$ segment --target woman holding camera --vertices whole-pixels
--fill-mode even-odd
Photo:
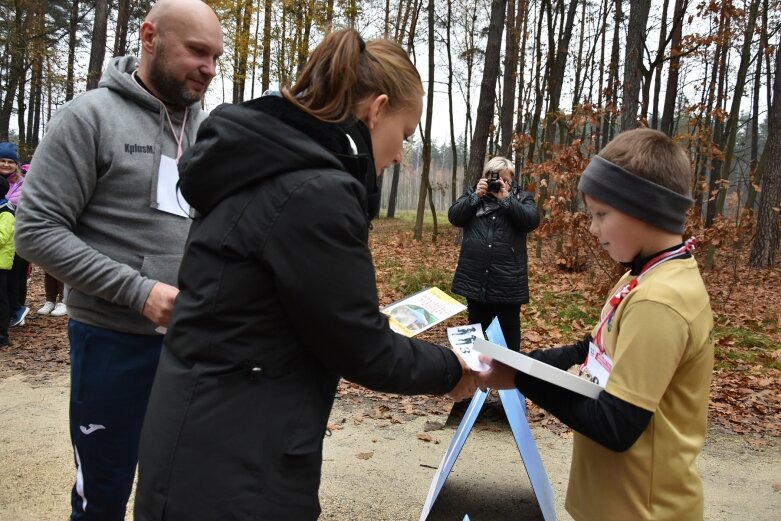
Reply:
[[[508,348],[518,351],[520,347],[520,305],[529,302],[526,235],[539,225],[538,209],[530,193],[522,190],[513,180],[514,164],[504,157],[493,157],[486,165],[482,177],[475,187],[471,187],[449,208],[448,217],[451,224],[463,228],[462,246],[451,290],[467,299],[469,323],[480,323],[485,330],[494,317],[498,317]]]

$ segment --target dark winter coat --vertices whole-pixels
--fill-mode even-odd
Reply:
[[[515,188],[502,204],[494,201],[495,209],[478,216],[485,205],[490,206],[491,196],[485,196],[482,200],[478,198],[474,188],[470,188],[449,208],[448,217],[451,224],[463,228],[463,236],[460,254],[452,285],[452,291],[457,294],[482,303],[521,304],[529,302],[526,235],[539,225],[538,209],[530,193]]]
[[[280,97],[266,97],[241,105],[224,105],[214,110],[200,128],[197,141],[182,161],[182,195],[201,215],[193,221],[179,276],[180,289],[150,400],[140,448],[140,475],[135,505],[136,521],[315,520],[320,512],[318,494],[324,434],[340,376],[375,390],[403,394],[424,393],[441,394],[452,390],[462,375],[457,356],[447,349],[392,333],[379,307],[373,263],[369,248],[365,176],[374,174],[369,132],[361,122],[348,129],[360,152],[353,155],[344,128],[313,119]]]

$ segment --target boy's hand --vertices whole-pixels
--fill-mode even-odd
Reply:
[[[515,389],[514,378],[515,380],[516,369],[501,363],[481,354],[480,361],[488,365],[490,369],[476,374],[477,385],[481,390],[485,391],[489,388],[494,389]]]

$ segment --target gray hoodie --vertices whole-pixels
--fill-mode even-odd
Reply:
[[[136,58],[128,56],[112,59],[105,71],[97,89],[84,93],[59,109],[48,125],[47,133],[35,152],[17,214],[16,247],[19,254],[66,284],[66,301],[71,318],[85,323],[125,333],[154,334],[155,325],[141,314],[146,300],[156,280],[176,286],[176,277],[190,223],[190,219],[157,210],[157,182],[161,153],[175,159],[177,146],[166,117],[164,105],[140,86],[131,74],[136,69]],[[186,148],[194,142],[197,129],[205,115],[196,103],[189,107],[182,147]],[[184,114],[181,110],[171,117],[178,134]]]

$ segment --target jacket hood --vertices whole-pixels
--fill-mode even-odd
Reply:
[[[214,109],[199,129],[196,143],[186,151],[179,163],[181,192],[189,204],[201,214],[207,214],[221,201],[234,193],[248,188],[266,179],[292,171],[314,169],[335,169],[349,172],[366,187],[368,178],[376,177],[368,130],[360,121],[341,125],[323,122],[299,109],[283,98],[276,96],[265,96],[239,105],[224,104]],[[215,183],[215,173],[219,173],[219,181]]]
[[[120,93],[124,97],[131,98],[142,106],[158,112],[165,108],[164,103],[155,97],[140,85],[133,76],[133,72],[137,70],[138,62],[137,58],[133,56],[122,56],[113,58],[110,60],[103,73],[99,82],[98,87],[107,88]],[[200,103],[196,102],[188,107],[191,110],[200,111]]]

